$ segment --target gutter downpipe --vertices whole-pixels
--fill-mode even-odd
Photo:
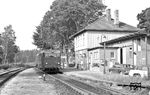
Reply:
[[[106,66],[105,68],[106,64],[106,60],[105,56],[106,48],[106,43],[104,41],[104,71],[103,71],[105,75],[106,73]]]

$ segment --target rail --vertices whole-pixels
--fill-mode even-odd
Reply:
[[[48,75],[54,78],[62,83],[63,83],[70,87],[79,93],[83,94],[84,95],[99,95],[103,93],[101,92],[106,93],[108,94],[106,95],[129,95],[129,93],[125,93],[109,88],[110,87],[101,86],[98,88],[99,87],[95,87],[89,84],[83,82],[79,80],[74,79],[61,75]]]
[[[0,76],[2,76],[11,72],[13,72],[19,70],[21,68],[16,68],[18,69],[8,71],[1,73],[0,72]]]
[[[14,76],[20,72],[26,69],[22,68],[19,68],[17,69],[5,72],[0,74],[0,87],[3,86],[4,82],[5,83]]]

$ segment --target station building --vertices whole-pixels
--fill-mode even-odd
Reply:
[[[111,42],[110,40],[122,37],[135,33],[139,31],[139,29],[135,27],[120,21],[119,20],[119,13],[117,9],[114,13],[114,19],[111,18],[111,11],[112,10],[108,9],[106,11],[106,14],[100,17],[99,18],[99,19],[92,23],[87,26],[83,29],[71,36],[74,40],[75,57],[75,61],[77,68],[80,68],[84,70],[91,69],[96,66],[100,67],[99,66],[104,63],[104,48],[102,44],[99,44],[109,40]],[[118,55],[119,50],[117,50],[121,47],[117,46],[111,46],[111,45],[106,47],[106,53],[105,57],[108,63],[110,61],[114,63],[117,62],[120,64],[124,64],[128,63],[124,60],[125,58],[118,57],[122,54]],[[123,52],[125,52],[125,49],[120,49],[120,51],[123,55]],[[130,46],[128,49],[130,50]],[[129,60],[132,61],[133,63],[133,60]]]
[[[150,36],[147,32],[143,31],[139,31],[139,32],[134,33],[124,36],[110,40],[100,43],[100,44],[104,44],[105,42],[107,48],[108,47],[112,47],[116,48],[116,57],[117,57],[116,61],[121,64],[129,64],[139,67],[145,67],[150,66]]]

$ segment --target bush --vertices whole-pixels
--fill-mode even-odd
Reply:
[[[6,70],[11,67],[9,64],[1,64],[0,67],[0,69],[2,69]]]
[[[75,67],[75,64],[69,64],[69,67]]]
[[[23,67],[27,68],[34,67],[26,64],[21,64],[23,63],[19,64],[15,64],[15,67]]]
[[[99,67],[99,63],[93,63],[92,67]]]

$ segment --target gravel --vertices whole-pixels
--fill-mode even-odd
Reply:
[[[81,95],[81,94],[77,92],[70,87],[62,83],[57,80],[54,79],[50,77],[47,77],[46,79],[46,83],[50,83],[53,82],[57,95]]]

